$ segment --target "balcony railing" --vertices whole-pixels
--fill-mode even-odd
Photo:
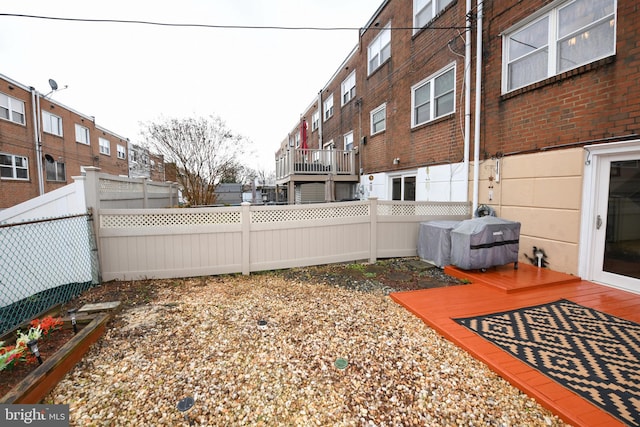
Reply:
[[[276,159],[276,179],[281,179],[286,178],[292,175],[326,175],[330,174],[349,175],[356,175],[356,171],[355,154],[354,150],[320,149],[289,149]]]

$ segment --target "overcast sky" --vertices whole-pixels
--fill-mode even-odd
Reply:
[[[287,133],[358,42],[358,31],[333,31],[189,28],[116,23],[87,23],[0,16],[0,73],[45,94],[50,91],[48,80],[53,77],[60,88],[69,87],[55,93],[52,98],[81,113],[96,117],[96,124],[140,144],[140,122],[157,121],[162,118],[219,115],[235,133],[243,135],[253,142],[254,153],[248,165],[261,170],[273,170],[274,154]],[[14,1],[3,0],[0,12],[68,18],[135,20],[171,23],[241,26],[328,27],[363,28],[383,0],[113,0],[105,1],[69,0],[44,0]]]

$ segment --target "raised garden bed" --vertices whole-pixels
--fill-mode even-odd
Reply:
[[[36,367],[21,381],[0,399],[1,404],[35,404],[40,402],[75,365],[98,339],[104,333],[109,316],[107,313],[98,313],[78,320],[79,332],[72,337],[58,350],[44,360],[42,364]],[[65,326],[70,328],[70,324]]]

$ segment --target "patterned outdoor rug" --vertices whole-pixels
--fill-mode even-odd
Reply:
[[[577,304],[567,300],[561,300],[551,303],[509,311],[468,318],[453,319],[572,391],[629,425],[640,426],[640,325]]]

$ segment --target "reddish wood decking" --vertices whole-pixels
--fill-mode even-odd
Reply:
[[[485,273],[461,271],[453,267],[446,267],[445,272],[455,277],[467,279],[473,283],[468,285],[395,293],[390,296],[445,337],[488,365],[494,371],[567,422],[576,426],[625,426],[620,421],[467,329],[450,319],[497,312],[550,302],[563,298],[623,318],[640,323],[640,295],[580,280],[576,277],[528,265],[521,265],[517,271],[511,265],[490,269]]]

